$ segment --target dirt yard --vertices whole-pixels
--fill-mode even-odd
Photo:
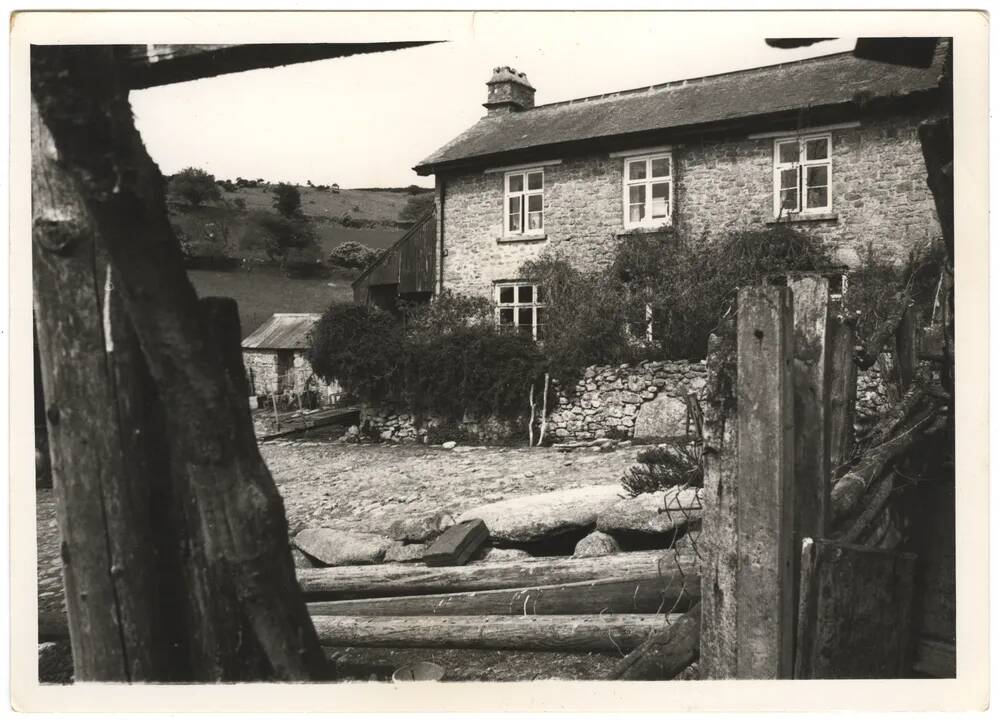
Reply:
[[[395,519],[441,510],[457,513],[482,503],[552,490],[613,482],[634,462],[636,449],[624,448],[604,454],[581,449],[569,454],[546,448],[459,446],[452,450],[414,445],[352,444],[330,439],[317,430],[312,438],[262,443],[261,452],[283,497],[291,535],[311,525],[383,533]],[[447,680],[525,680],[547,678],[596,678],[610,669],[619,656],[613,654],[561,653],[523,653],[492,651],[357,649],[329,649],[339,676],[345,680],[388,680],[396,667],[412,660],[431,660],[447,668]],[[52,491],[38,492],[39,611],[51,613],[63,610],[58,537]]]

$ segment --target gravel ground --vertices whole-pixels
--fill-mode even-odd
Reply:
[[[459,446],[452,450],[418,445],[356,444],[333,440],[339,431],[317,429],[308,437],[295,440],[277,440],[261,444],[261,452],[284,499],[291,535],[311,526],[384,533],[395,519],[446,509],[456,514],[479,504],[554,490],[613,482],[634,462],[635,449],[625,448],[600,454],[585,449],[566,454],[549,448]],[[388,680],[394,667],[416,660],[434,660],[447,668],[446,678],[456,680],[525,680],[545,678],[598,678],[613,666],[616,654],[526,653],[488,651],[362,649],[330,649],[341,679]],[[51,490],[37,491],[38,587],[40,612],[64,612],[54,497]]]

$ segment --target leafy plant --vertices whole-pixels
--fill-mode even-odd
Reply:
[[[170,193],[181,198],[191,206],[196,208],[211,200],[217,200],[222,196],[216,182],[214,176],[199,168],[186,167],[171,178],[168,187]]]
[[[703,469],[700,445],[695,443],[674,443],[660,445],[641,451],[637,457],[637,463],[626,472],[622,479],[623,488],[632,497],[645,493],[658,492],[674,486],[703,487]]]
[[[332,265],[345,268],[361,269],[366,268],[378,257],[378,252],[371,248],[357,241],[349,240],[338,245],[329,255],[327,260]]]
[[[301,198],[299,190],[297,186],[283,182],[276,185],[273,190],[273,206],[278,213],[283,217],[291,219],[301,215]]]

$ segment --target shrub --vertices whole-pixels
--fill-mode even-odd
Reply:
[[[301,215],[301,197],[297,186],[282,182],[273,188],[273,206],[282,217],[289,218],[294,218]]]
[[[491,328],[494,323],[494,312],[492,303],[486,298],[461,294],[445,289],[428,303],[417,304],[400,301],[407,333],[411,337],[421,337],[428,338],[440,335],[448,335],[471,327],[480,328]]]
[[[205,171],[194,167],[189,167],[182,170],[171,178],[168,188],[170,193],[181,198],[193,207],[199,207],[209,200],[217,200],[222,196],[213,176]]]
[[[312,330],[306,355],[315,373],[327,382],[338,381],[351,396],[367,402],[377,402],[388,396],[397,386],[403,358],[401,325],[389,314],[375,307],[343,303],[331,305]]]
[[[366,268],[378,257],[379,252],[359,242],[351,240],[340,244],[328,255],[328,262],[332,265],[345,268],[362,269]]]
[[[630,496],[635,497],[641,494],[662,491],[674,486],[699,487],[703,486],[703,469],[700,447],[693,443],[674,443],[654,447],[641,451],[637,456],[637,464],[632,466],[622,478],[622,486]]]
[[[606,272],[583,273],[555,254],[544,254],[537,259],[524,263],[518,271],[519,277],[530,278],[539,284],[545,306],[543,310],[540,349],[546,363],[546,369],[564,384],[570,383],[586,366],[594,364],[613,364],[625,361],[628,351],[624,318],[624,306],[622,291]]]
[[[284,265],[292,250],[309,251],[316,248],[315,233],[306,218],[287,218],[265,211],[255,211],[250,215],[240,240],[240,247],[246,250],[262,250],[270,260]],[[318,248],[315,252],[318,261]]]

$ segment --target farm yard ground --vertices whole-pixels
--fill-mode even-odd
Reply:
[[[635,460],[636,449],[624,448],[607,453],[580,451],[568,454],[549,448],[459,446],[449,451],[437,446],[346,443],[336,439],[337,429],[317,429],[302,439],[263,442],[260,449],[284,500],[291,535],[313,526],[384,533],[394,520],[444,509],[459,512],[483,503],[553,490],[615,482]],[[620,654],[356,648],[330,650],[339,677],[348,680],[388,680],[395,667],[421,659],[438,663],[447,669],[447,678],[454,680],[526,680],[548,678],[580,679],[600,677],[612,669]],[[39,598],[40,612],[59,612],[62,606],[58,534],[52,491],[39,489],[37,507]]]

